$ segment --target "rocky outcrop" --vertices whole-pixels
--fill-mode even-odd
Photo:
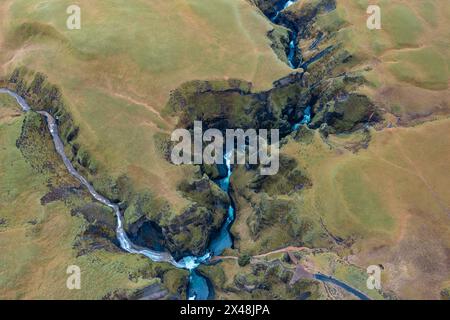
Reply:
[[[298,164],[296,160],[280,153],[279,163],[280,161],[280,169],[276,175],[261,175],[259,171],[255,171],[254,175],[248,184],[248,188],[257,193],[265,192],[270,196],[279,195],[289,195],[302,189],[311,187],[312,183],[306,175],[298,169]]]
[[[271,40],[271,46],[274,51],[280,60],[281,60],[287,64],[289,64],[288,53],[287,49],[289,48],[290,41],[292,34],[290,30],[283,27],[278,26],[274,26],[274,28],[267,33],[267,37]]]
[[[275,24],[273,30],[270,34],[278,35],[278,38],[272,36],[268,37],[272,40],[274,50],[280,58],[284,61],[277,44],[284,43],[284,53],[289,52],[290,40],[294,40],[296,48],[301,48],[301,50],[295,50],[294,57],[291,58],[295,67],[307,68],[308,63],[326,53],[330,48],[322,52],[318,52],[318,54],[308,62],[308,56],[304,50],[307,43],[310,50],[317,49],[318,45],[326,36],[323,32],[314,28],[314,23],[319,15],[336,9],[336,0],[314,0],[298,1],[298,4],[294,4],[281,11],[283,5],[287,1],[256,0],[252,2]],[[282,26],[289,32],[289,40],[283,42],[281,33],[276,31]],[[279,10],[278,14],[274,13]]]
[[[325,134],[347,132],[359,129],[367,123],[379,120],[378,110],[369,98],[357,92],[358,88],[366,82],[359,72],[342,72],[343,67],[352,62],[352,57],[335,38],[336,34],[343,25],[344,21],[339,21],[331,27],[322,27],[317,22],[318,16],[332,14],[336,7],[335,0],[309,0],[291,6],[278,14],[276,23],[296,33],[299,47],[298,58],[304,70],[300,70],[274,82],[273,89],[261,92],[252,92],[250,83],[238,80],[218,81],[193,81],[184,84],[172,92],[166,110],[180,116],[179,127],[192,128],[193,120],[201,120],[208,127],[223,129],[228,128],[279,128],[281,137],[291,133],[293,125],[301,120],[307,107],[311,108],[312,118],[311,127],[316,129],[322,127]],[[252,2],[259,7],[264,14],[270,18],[277,1],[256,0]],[[272,34],[277,33],[277,26],[275,26]]]
[[[135,191],[129,178],[124,175],[117,178],[110,177],[105,171],[98,171],[94,160],[76,141],[78,130],[66,109],[60,90],[55,86],[47,82],[44,74],[32,72],[24,68],[15,70],[6,84],[9,88],[18,92],[33,106],[33,110],[44,110],[52,114],[57,119],[61,137],[68,151],[72,151],[71,160],[75,167],[89,179],[99,193],[119,204],[124,216],[125,228],[130,238],[138,245],[159,250],[167,249],[173,253],[176,258],[189,254],[199,255],[204,253],[211,237],[220,227],[227,213],[227,209],[230,203],[227,194],[208,178],[209,174],[213,179],[225,177],[227,173],[226,167],[220,166],[203,167],[205,176],[198,175],[195,181],[181,183],[180,190],[192,203],[180,213],[173,212],[170,205],[162,198],[157,196],[148,190]],[[80,256],[97,249],[118,250],[118,245],[115,235],[116,221],[108,210],[90,203],[81,205],[74,203],[72,207],[72,214],[84,217],[87,227],[79,236],[75,244]],[[44,119],[36,113],[30,112],[26,117],[21,136],[17,141],[17,145],[33,168],[40,172],[59,174],[57,167],[61,160],[55,153]],[[44,205],[55,200],[71,201],[78,196],[90,198],[70,176],[64,177],[57,176],[58,184],[49,181],[50,191],[41,200]],[[229,92],[249,92],[244,83],[230,81]]]
[[[352,61],[352,57],[335,38],[336,33],[342,25],[338,23],[333,28],[323,29],[316,23],[318,16],[331,14],[335,8],[335,0],[316,0],[304,2],[294,5],[283,11],[276,18],[277,23],[297,34],[299,43],[298,58],[304,70],[299,69],[273,83],[273,88],[260,92],[253,92],[251,83],[235,79],[224,81],[192,81],[184,84],[172,92],[165,110],[179,117],[178,127],[192,129],[195,120],[203,121],[204,129],[213,128],[224,130],[228,128],[279,129],[280,136],[284,137],[291,134],[295,125],[304,118],[306,110],[310,110],[311,116],[310,129],[318,129],[324,136],[334,133],[353,132],[379,120],[380,116],[377,108],[368,97],[358,92],[358,88],[367,83],[360,72],[341,71]],[[240,200],[251,206],[251,213],[246,221],[253,239],[257,239],[269,228],[278,225],[288,225],[286,233],[294,243],[302,244],[303,235],[318,223],[307,218],[299,219],[292,203],[283,196],[299,191],[310,186],[310,181],[290,160],[281,158],[285,162],[280,167],[280,173],[273,177],[259,177],[253,167],[247,166],[245,170],[251,171],[250,177],[251,181],[246,185],[232,186],[232,197],[236,197],[237,213],[241,208]],[[266,15],[270,16],[274,1],[254,1]],[[216,167],[203,167],[202,172],[212,177],[220,176]],[[306,140],[312,134],[301,137]],[[239,235],[235,235],[238,243]]]
[[[168,105],[174,114],[180,115],[178,127],[192,128],[194,120],[199,120],[208,128],[217,128],[223,130],[227,128],[250,128],[279,129],[281,138],[291,133],[293,125],[303,118],[305,110],[309,105],[312,109],[312,128],[319,128],[323,123],[330,127],[332,132],[347,132],[358,128],[358,124],[378,120],[377,111],[373,103],[367,97],[351,92],[364,83],[364,79],[356,74],[347,73],[329,78],[323,78],[333,66],[338,64],[339,56],[331,56],[315,67],[316,73],[294,73],[276,81],[273,89],[263,92],[255,93],[244,91],[216,89],[219,85],[212,81],[189,83],[188,86],[207,86],[210,90],[193,90],[189,92],[180,93],[183,87],[174,91]]]
[[[225,164],[202,164],[201,167],[202,173],[206,174],[210,179],[215,181],[226,177],[228,173],[228,170]]]
[[[167,240],[166,244],[169,249],[177,258],[186,255],[201,255],[205,252],[211,236],[219,230],[225,220],[230,202],[228,195],[206,176],[201,178],[190,182],[185,181],[180,185],[179,189],[192,203],[183,213],[174,217],[168,221],[162,224],[163,232]]]
[[[272,18],[275,16],[276,12],[280,9],[281,3],[285,2],[282,0],[251,0],[251,2],[259,8],[267,17]]]
[[[269,262],[260,262],[252,264],[250,272],[240,274],[235,276],[234,281],[234,286],[243,291],[248,293],[252,299],[316,299],[324,295],[321,287],[318,281],[311,279],[301,279],[292,284],[291,280],[295,272],[288,268],[279,260],[274,260]]]
[[[179,187],[179,191],[190,201],[190,205],[180,213],[172,212],[167,204],[156,198],[148,192],[135,195],[124,212],[126,230],[133,242],[139,245],[152,248],[157,250],[168,249],[177,260],[186,255],[203,255],[212,235],[219,230],[226,216],[230,202],[227,194],[218,187],[209,177],[205,175],[192,181],[183,181]]]
[[[281,137],[291,134],[293,126],[303,118],[306,109],[310,106],[312,118],[310,128],[319,129],[324,134],[357,130],[366,124],[378,120],[377,108],[367,97],[356,92],[358,87],[364,84],[364,78],[357,73],[341,72],[336,67],[351,61],[352,57],[333,37],[336,30],[322,29],[316,25],[317,15],[326,14],[335,8],[335,0],[314,0],[302,4],[302,10],[295,10],[296,6],[283,11],[277,18],[277,23],[298,34],[299,53],[298,59],[307,70],[300,70],[274,82],[272,89],[261,92],[253,92],[251,83],[235,79],[220,81],[192,81],[184,84],[172,92],[166,110],[179,117],[178,127],[192,128],[194,120],[201,120],[206,127],[223,129],[232,128],[279,128]],[[61,136],[72,151],[71,159],[79,171],[89,178],[100,193],[120,204],[124,212],[126,229],[132,239],[142,245],[153,247],[166,247],[177,257],[187,254],[203,254],[213,233],[219,229],[224,219],[229,203],[228,196],[210,180],[225,177],[226,171],[223,166],[202,166],[201,171],[205,176],[181,185],[180,190],[192,203],[180,213],[173,213],[168,203],[149,192],[135,192],[126,177],[114,179],[99,171],[96,161],[76,141],[78,129],[65,107],[60,90],[47,82],[44,75],[31,73],[19,68],[12,75],[9,82],[15,91],[32,101],[33,106],[50,112],[58,119]],[[299,190],[308,185],[308,179],[294,169],[285,175],[279,174],[276,181],[259,177],[254,182],[253,191],[267,194],[271,200],[254,202],[255,214],[248,220],[256,237],[271,222],[275,211],[289,209],[289,205],[276,201],[276,195]],[[269,17],[273,13],[273,9],[280,1],[254,0],[255,4]],[[271,34],[279,47],[288,44],[285,30],[274,30]],[[50,201],[55,197],[66,196],[68,190],[59,189],[47,195],[42,201]],[[160,136],[158,146],[167,158],[167,137]],[[32,75],[32,81],[28,87],[27,81]]]

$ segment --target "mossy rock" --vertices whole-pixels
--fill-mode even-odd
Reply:
[[[171,294],[177,295],[181,297],[186,297],[186,291],[188,280],[188,274],[185,270],[175,269],[171,269],[164,273],[163,280],[164,286],[168,289]]]
[[[226,280],[226,276],[222,266],[219,264],[215,264],[217,265],[203,265],[199,266],[198,271],[199,271],[209,279],[216,289],[224,289],[225,282]]]
[[[375,110],[374,106],[371,102],[366,96],[362,95],[352,94],[344,101],[338,101],[335,105],[334,109],[333,116],[329,121],[329,125],[333,126],[337,132],[342,132],[349,131],[355,128],[358,124],[369,121],[371,117],[375,114]]]
[[[446,288],[441,291],[440,296],[441,294],[441,299],[444,300],[450,300],[450,287],[448,288]]]
[[[238,259],[238,262],[239,266],[243,267],[249,264],[251,260],[251,256],[248,254],[241,254]]]

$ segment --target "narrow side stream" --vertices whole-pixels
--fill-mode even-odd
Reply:
[[[162,252],[149,249],[138,246],[131,242],[123,228],[123,217],[121,212],[119,206],[98,193],[85,177],[80,174],[74,167],[66,155],[64,149],[63,143],[58,133],[58,128],[56,120],[47,111],[38,111],[39,114],[45,116],[49,130],[53,140],[55,148],[62,160],[69,173],[88,189],[89,193],[99,202],[109,207],[114,211],[117,221],[116,235],[122,249],[128,252],[136,254],[141,254],[156,262],[168,262],[176,267],[191,270],[210,258],[210,253],[206,253],[203,257],[183,257],[180,261],[176,261],[169,252],[165,251]],[[21,107],[24,112],[28,112],[32,109],[23,98],[8,89],[0,88],[0,93],[4,93],[9,95],[14,98]]]
[[[219,231],[211,240],[207,250],[202,256],[185,256],[177,262],[169,252],[165,251],[157,251],[142,247],[135,244],[129,239],[123,227],[123,216],[118,205],[98,193],[85,177],[80,174],[74,167],[64,152],[64,145],[58,133],[57,121],[47,111],[36,111],[46,118],[47,124],[53,140],[55,148],[62,160],[69,173],[85,186],[94,199],[109,207],[114,211],[117,221],[116,235],[122,249],[130,253],[143,255],[155,262],[167,262],[178,268],[186,269],[190,271],[189,281],[187,293],[187,298],[199,300],[212,299],[214,296],[214,291],[210,280],[201,275],[196,269],[200,264],[207,263],[212,256],[216,256],[222,254],[224,250],[233,246],[233,240],[230,231],[231,226],[235,219],[235,209],[231,197],[227,216],[224,223]],[[331,282],[341,287],[351,293],[362,299],[370,299],[366,296],[357,290],[334,278],[322,274],[318,274],[314,277],[321,281]],[[227,154],[224,158],[227,169],[227,176],[215,182],[229,195],[230,191],[230,179],[232,172],[230,158],[231,154]],[[23,98],[8,89],[0,88],[0,93],[4,93],[9,95],[14,98],[25,113],[32,109]],[[303,118],[300,122],[293,125],[292,130],[297,130],[303,125],[307,125],[311,119],[311,107],[306,107]],[[297,49],[296,38],[292,38],[291,41],[289,57],[291,65],[295,58],[295,53]],[[279,10],[273,20],[277,17],[279,12],[295,2],[296,1],[281,1]]]
[[[367,295],[356,289],[337,279],[320,273],[316,274],[314,274],[314,278],[320,281],[324,282],[328,282],[336,285],[340,287],[346,291],[354,295],[360,299],[361,300],[371,300]]]
[[[190,271],[190,280],[188,288],[188,298],[201,300],[213,297],[213,289],[210,281],[202,276],[195,270],[199,265],[208,261],[214,255],[220,254],[227,248],[232,247],[232,239],[229,229],[234,219],[234,206],[230,205],[227,218],[219,233],[213,239],[206,253],[202,256],[186,256],[177,262],[170,253],[166,251],[157,251],[142,247],[135,244],[129,239],[123,227],[123,216],[118,205],[98,193],[85,177],[80,174],[74,167],[65,153],[63,143],[58,133],[58,128],[56,120],[47,111],[38,111],[39,114],[45,116],[50,133],[56,150],[69,173],[85,186],[94,199],[109,207],[114,211],[117,221],[116,235],[122,249],[130,253],[143,255],[155,262],[167,262],[178,268],[186,269]],[[226,155],[225,160],[227,168],[227,177],[217,182],[224,192],[229,192],[229,183],[232,171],[229,155]],[[25,113],[32,109],[23,98],[8,89],[0,88],[0,93],[4,93],[9,95],[14,98]]]
[[[294,124],[292,128],[293,131],[297,131],[302,125],[307,125],[310,123],[311,119],[311,107],[309,106],[307,106],[304,111],[304,114],[302,120],[299,122]]]
[[[287,49],[287,55],[288,63],[291,68],[295,69],[299,67],[299,62],[296,61],[296,57],[298,49],[297,44],[298,34],[298,30],[290,30],[290,34],[289,45]],[[268,16],[268,17],[273,23],[277,24],[277,22],[280,12],[284,10],[298,1],[299,0],[282,0],[276,4],[275,7],[276,12],[272,17]]]

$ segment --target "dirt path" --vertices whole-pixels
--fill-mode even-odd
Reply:
[[[287,253],[291,256],[294,257],[290,253],[294,252],[311,250],[311,248],[305,247],[301,247],[289,246],[284,248],[271,251],[263,254],[252,256],[253,259],[257,259],[266,257],[273,254],[282,253]],[[211,259],[211,261],[223,260],[226,259],[231,259],[236,260],[239,258],[236,256],[216,256]],[[293,260],[296,264],[297,262]]]
[[[162,116],[158,110],[157,110],[152,106],[144,102],[140,101],[137,100],[129,96],[116,92],[112,92],[113,95],[119,98],[127,101],[133,104],[142,106],[149,110],[153,113],[162,121],[169,126],[170,126],[170,123],[164,118]]]
[[[311,249],[307,247],[301,247],[289,246],[284,248],[272,251],[267,253],[254,256],[252,257],[255,258],[263,258],[268,256],[272,254],[283,253],[295,252],[302,251],[306,251]]]

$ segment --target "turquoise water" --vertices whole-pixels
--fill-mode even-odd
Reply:
[[[231,203],[228,209],[228,214],[225,222],[216,236],[212,240],[209,246],[209,250],[212,254],[216,256],[222,254],[225,249],[231,248],[233,244],[232,237],[229,230],[231,225],[235,218],[235,210],[232,203]],[[226,155],[224,160],[227,168],[227,176],[217,182],[221,189],[229,195],[230,178],[232,173],[230,159],[230,155]],[[230,199],[231,202],[231,196]]]
[[[196,270],[192,270],[189,275],[188,298],[190,300],[205,300],[213,298],[213,291],[212,287],[207,279],[199,274]]]
[[[297,49],[297,33],[293,31],[290,35],[289,50],[287,55],[288,61],[289,66],[294,69],[298,67],[298,63],[295,61],[296,57]],[[275,15],[271,17],[267,17],[273,22],[276,23],[279,13],[283,10],[284,10],[296,2],[298,1],[296,0],[283,0],[278,2],[275,6],[275,11],[276,9]]]
[[[224,250],[233,246],[233,240],[230,231],[230,227],[235,218],[235,210],[232,203],[230,204],[226,220],[219,231],[212,239],[208,247],[208,251],[209,257],[202,262],[208,261],[213,256],[217,256],[223,253]],[[213,290],[208,280],[196,271],[196,267],[191,270],[189,285],[188,286],[188,299],[202,300],[214,297],[213,296]],[[226,154],[224,158],[227,169],[227,176],[224,178],[216,181],[220,188],[228,194],[229,193],[230,179],[232,173],[230,157],[230,154]]]
[[[318,273],[320,274],[315,274],[314,277],[318,280],[325,282],[329,282],[334,284],[342,288],[348,292],[351,293],[357,297],[362,300],[371,300],[368,296],[354,288],[341,281],[334,278],[330,276],[325,275]]]
[[[310,123],[311,119],[311,107],[309,106],[307,106],[304,111],[304,113],[303,117],[301,121],[293,125],[292,129],[293,131],[297,131],[302,125],[306,125]]]

